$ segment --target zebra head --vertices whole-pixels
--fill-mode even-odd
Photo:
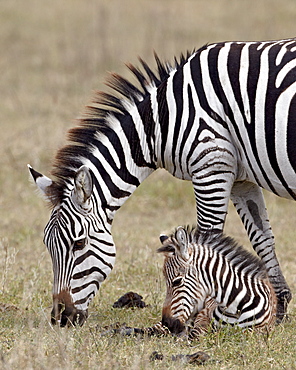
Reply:
[[[102,217],[97,214],[97,206],[93,196],[93,177],[91,171],[85,166],[81,166],[75,173],[73,180],[68,182],[58,203],[52,197],[57,185],[54,181],[29,167],[31,174],[37,186],[46,199],[52,203],[52,211],[50,219],[44,230],[44,241],[52,258],[54,279],[53,286],[53,307],[51,315],[52,324],[58,323],[62,326],[74,324],[82,325],[88,316],[88,306],[102,283],[113,268],[115,260],[115,248],[109,228],[102,221]]]
[[[200,299],[201,293],[199,288],[198,273],[193,261],[194,256],[193,249],[190,243],[191,239],[191,235],[189,231],[182,227],[178,227],[174,235],[169,237],[165,235],[161,235],[160,240],[163,246],[158,249],[157,253],[163,253],[165,258],[164,262],[163,271],[166,282],[167,291],[162,313],[162,324],[168,328],[172,333],[181,334],[185,332],[186,328],[194,318],[197,313],[197,303]]]

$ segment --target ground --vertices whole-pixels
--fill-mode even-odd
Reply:
[[[174,55],[198,48],[206,43],[227,40],[258,40],[294,37],[296,11],[294,1],[251,0],[247,1],[219,0],[151,1],[138,0],[86,1],[72,0],[44,2],[37,0],[9,0],[0,4],[1,83],[0,116],[1,133],[0,158],[0,312],[0,366],[5,369],[60,369],[119,369],[180,368],[180,364],[171,361],[171,355],[186,354],[203,351],[211,357],[205,368],[211,369],[268,368],[296,368],[295,335],[295,321],[296,305],[294,297],[289,307],[290,321],[277,327],[270,334],[246,333],[227,328],[218,333],[212,334],[191,345],[171,338],[147,338],[143,339],[99,336],[103,326],[119,322],[134,326],[147,326],[159,321],[165,290],[161,269],[163,258],[155,253],[159,245],[158,236],[161,232],[170,233],[178,225],[195,223],[195,206],[191,184],[174,179],[164,171],[158,171],[146,180],[116,215],[113,230],[118,256],[114,270],[90,306],[90,318],[82,328],[59,329],[50,325],[52,270],[50,257],[42,242],[43,230],[49,216],[49,210],[45,203],[36,193],[26,167],[27,163],[45,174],[49,174],[52,159],[57,149],[64,144],[66,131],[75,124],[75,119],[80,116],[84,106],[90,102],[93,90],[105,88],[103,84],[107,71],[115,71],[129,77],[125,62],[137,63],[138,54],[152,66],[154,49],[163,60],[173,60]],[[265,193],[267,206],[276,241],[276,249],[283,271],[295,297],[296,293],[295,242],[296,204]],[[111,306],[120,296],[131,289],[142,295],[148,307],[141,309],[116,310]],[[249,244],[241,223],[232,206],[230,206],[225,232],[249,248]],[[164,354],[164,360],[150,362],[149,357],[154,350]]]

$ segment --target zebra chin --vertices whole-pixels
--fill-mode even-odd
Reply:
[[[74,304],[71,296],[68,290],[64,290],[57,294],[53,294],[53,308],[51,312],[51,323],[54,325],[58,324],[61,327],[69,326],[73,326],[77,325],[82,326],[86,320],[88,316],[88,310],[82,310],[77,308]]]

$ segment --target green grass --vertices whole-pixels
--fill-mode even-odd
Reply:
[[[183,0],[146,1],[142,0],[91,0],[87,1],[71,0],[44,2],[37,0],[11,0],[0,2],[0,44],[1,48],[0,69],[0,124],[1,130],[0,165],[0,368],[7,369],[125,369],[178,369],[181,365],[170,360],[171,355],[192,353],[201,350],[212,356],[205,369],[269,369],[296,369],[295,336],[295,322],[296,306],[294,298],[289,307],[291,321],[279,326],[268,336],[258,333],[245,333],[229,328],[207,336],[189,346],[186,342],[168,338],[125,338],[99,335],[103,326],[118,322],[140,327],[150,325],[159,320],[165,289],[161,271],[162,259],[155,251],[159,245],[158,236],[161,232],[171,232],[178,224],[191,224],[195,222],[195,206],[191,184],[173,178],[163,171],[158,171],[146,180],[116,215],[113,230],[118,256],[114,270],[90,306],[90,318],[82,328],[59,329],[50,325],[52,270],[50,257],[42,243],[43,229],[49,217],[49,211],[44,202],[36,194],[34,186],[30,184],[26,164],[31,163],[36,169],[48,174],[55,151],[64,144],[66,130],[74,125],[92,95],[92,90],[102,89],[106,71],[115,71],[129,77],[124,62],[137,63],[138,54],[152,65],[154,49],[162,59],[172,60],[173,56],[199,47],[208,42],[227,40],[275,39],[295,36],[295,0],[254,0],[246,1],[224,0]],[[295,203],[266,194],[267,207],[277,243],[277,253],[284,273],[295,297],[296,294]],[[121,310],[112,308],[112,303],[129,290],[139,292],[149,306],[141,310]],[[231,205],[225,231],[249,248],[249,243],[238,217]],[[155,350],[166,355],[162,362],[149,362],[149,356]]]

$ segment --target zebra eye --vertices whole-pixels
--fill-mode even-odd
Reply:
[[[174,287],[179,286],[182,282],[183,278],[182,277],[179,277],[175,278],[172,282],[172,287]]]
[[[86,238],[84,238],[74,241],[73,248],[73,252],[77,251],[78,250],[82,250],[84,247],[86,243]]]

